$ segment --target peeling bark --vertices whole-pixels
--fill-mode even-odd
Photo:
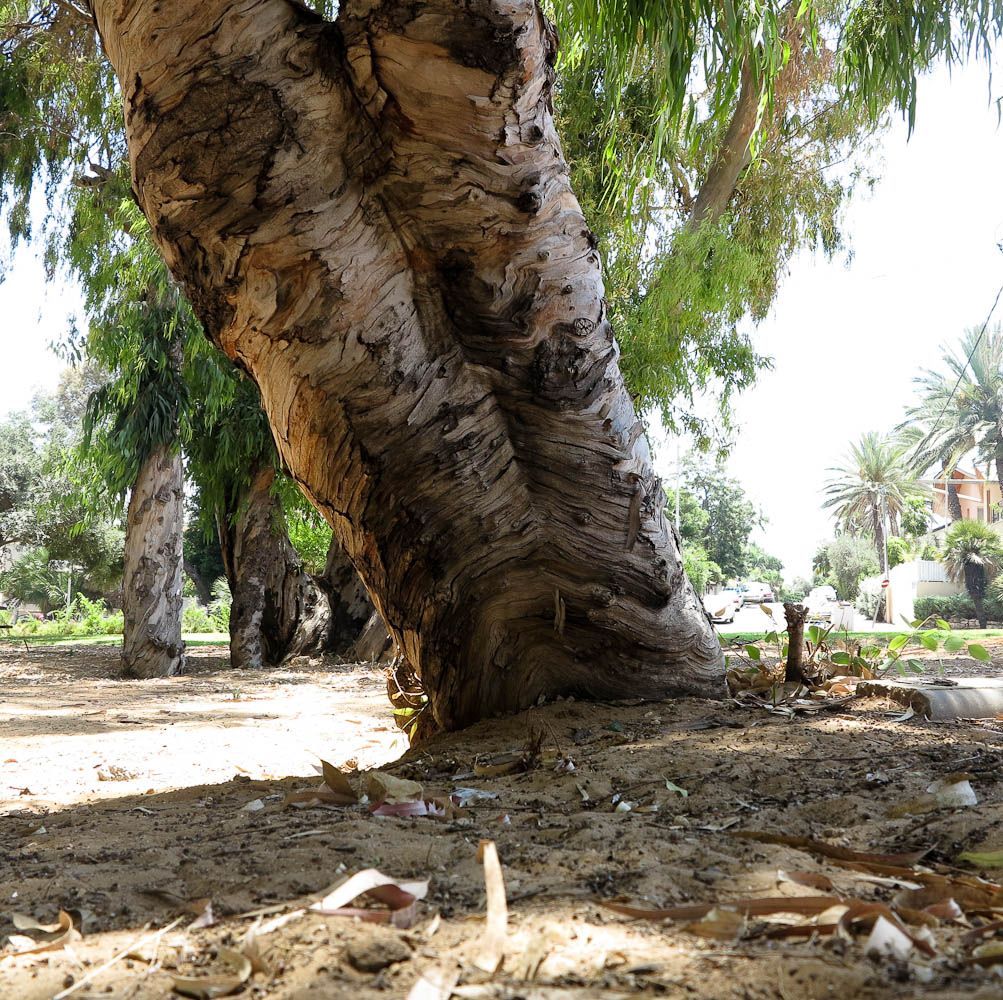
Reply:
[[[230,657],[233,668],[258,668],[277,665],[289,656],[320,654],[326,647],[330,617],[328,599],[310,574],[306,572],[285,530],[280,501],[270,493],[275,471],[269,463],[256,469],[234,524],[218,525],[232,600],[230,619]]]
[[[142,467],[131,495],[127,516],[122,602],[124,621],[122,672],[127,677],[146,678],[177,675],[184,670],[184,643],[181,636],[182,594],[183,470],[181,456],[161,446],[152,453]]]
[[[450,729],[563,692],[596,697],[724,696],[724,661],[718,642],[686,577],[642,430],[619,372],[618,351],[607,317],[595,242],[571,190],[551,115],[557,36],[531,0],[428,0],[408,5],[349,0],[333,24],[287,0],[175,0],[170,4],[91,0],[103,41],[121,82],[135,191],[161,249],[213,340],[256,379],[283,461],[330,524],[427,693],[438,725]]]

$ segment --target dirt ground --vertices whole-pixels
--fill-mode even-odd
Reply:
[[[799,707],[790,718],[762,706],[684,700],[670,703],[596,704],[562,701],[407,749],[392,720],[382,676],[373,667],[310,662],[276,671],[229,671],[223,649],[194,650],[188,676],[152,681],[117,681],[115,649],[52,648],[27,652],[9,646],[0,650],[0,943],[0,999],[47,1000],[57,997],[163,1000],[179,977],[231,976],[226,949],[243,951],[255,964],[238,995],[271,1000],[404,997],[425,977],[413,996],[482,998],[697,997],[717,1000],[1001,996],[1000,965],[976,958],[975,947],[1003,950],[992,924],[1003,916],[1003,899],[974,876],[999,882],[1003,871],[971,868],[958,853],[1003,849],[1003,720],[939,723],[900,718],[902,709],[879,700]],[[748,897],[817,897],[890,902],[909,885],[946,886],[965,914],[923,918],[899,957],[867,952],[871,918],[829,926],[792,913],[744,915]],[[358,790],[375,767],[422,784],[425,798],[472,787],[487,795],[442,818],[372,815],[369,804],[287,801],[288,794],[318,788],[321,757],[345,771]],[[427,894],[392,927],[308,909],[333,885],[369,867],[397,880],[428,880]],[[502,965],[485,972],[485,874],[477,850],[482,839],[496,842],[508,903]],[[741,831],[815,839],[863,853],[926,852],[921,861],[890,859],[859,865],[794,845],[742,839]],[[965,771],[978,804],[903,811],[937,779]],[[603,905],[614,901],[645,909],[719,903],[719,910],[673,920],[631,919]],[[996,646],[991,665],[954,659],[945,673],[1003,673],[1003,646]],[[62,909],[74,920],[71,932],[25,930],[23,917],[55,923]],[[223,995],[201,981],[187,987],[196,996]],[[53,950],[13,954],[34,940]]]

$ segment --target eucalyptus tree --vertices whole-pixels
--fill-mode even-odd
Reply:
[[[730,427],[730,398],[750,386],[771,361],[756,351],[747,322],[765,317],[793,254],[809,247],[831,257],[845,247],[840,216],[852,192],[875,181],[869,154],[889,115],[872,116],[858,101],[839,99],[836,90],[838,61],[825,36],[837,33],[846,5],[820,2],[800,17],[795,6],[781,8],[774,22],[764,9],[767,42],[738,60],[713,60],[707,76],[700,65],[712,34],[694,23],[689,45],[678,57],[691,60],[692,78],[681,92],[675,76],[667,80],[661,55],[665,30],[687,31],[677,18],[662,15],[619,23],[603,5],[571,2],[554,6],[563,37],[573,39],[558,82],[556,112],[574,189],[598,239],[611,318],[622,346],[624,378],[640,408],[658,407],[665,425],[684,429],[705,446]],[[718,398],[712,419],[693,412],[697,396],[705,413],[707,398]]]
[[[919,403],[908,410],[904,433],[913,445],[917,464],[926,467],[939,463],[948,478],[966,454],[975,451],[978,460],[995,469],[997,481],[1003,491],[1003,327],[997,324],[990,329],[972,328],[967,330],[955,346],[943,350],[941,369],[927,369],[916,379]],[[951,520],[961,520],[961,511],[955,487],[951,513]]]
[[[572,193],[551,115],[557,36],[535,4],[432,0],[415,8],[343,3],[334,22],[289,0],[176,0],[170,5],[91,0],[88,6],[119,82],[134,190],[168,266],[181,282],[209,337],[250,372],[259,386],[282,461],[328,520],[422,681],[438,723],[451,727],[562,692],[608,695],[724,694],[724,665],[719,646],[684,575],[637,416],[621,375],[601,279],[597,243]],[[786,8],[770,3],[733,6],[727,19],[705,0],[670,18],[658,3],[602,4],[594,11],[601,43],[612,50],[644,29],[660,31],[658,57],[669,98],[686,91],[695,51],[704,39],[704,72],[729,78],[734,99],[747,72],[767,103],[785,59]],[[906,21],[870,4],[849,10],[847,67],[871,89],[907,96],[918,64],[954,44],[953,27],[976,37],[995,12],[953,19],[931,4]]]
[[[828,470],[837,474],[826,483],[823,508],[830,509],[842,528],[852,535],[870,534],[880,568],[887,570],[885,555],[885,514],[889,519],[893,534],[897,534],[896,524],[911,497],[925,496],[929,492],[919,483],[916,468],[910,463],[905,447],[890,435],[868,432],[852,445],[842,465]]]
[[[181,374],[186,328],[179,322],[177,296],[167,283],[150,279],[140,295],[134,283],[124,280],[117,294],[104,303],[100,321],[92,323],[86,342],[88,356],[101,361],[113,375],[107,383],[90,394],[81,453],[113,496],[127,500],[122,602],[124,619],[121,668],[125,676],[144,678],[173,675],[184,671],[184,643],[182,639],[183,580],[184,472],[181,451],[183,424],[188,412],[186,386]]]

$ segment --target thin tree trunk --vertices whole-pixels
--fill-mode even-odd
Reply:
[[[809,612],[807,608],[800,604],[785,602],[784,607],[788,637],[788,655],[785,667],[785,682],[805,683],[806,679],[803,670],[804,626]]]
[[[198,570],[186,557],[183,561],[183,570],[192,582],[196,590],[200,602],[204,605],[208,605],[212,600],[212,595],[211,591]]]
[[[1003,438],[997,444],[995,455],[995,465],[997,477],[997,484],[999,485],[1001,493],[1003,499]],[[991,521],[991,517],[989,513],[988,504],[987,506],[987,520]],[[987,470],[987,479],[988,477],[988,468]]]
[[[97,23],[122,87],[135,193],[169,266],[181,281],[209,336],[255,377],[284,463],[329,522],[427,693],[438,725],[449,729],[563,693],[600,697],[725,696],[723,654],[682,567],[643,433],[620,374],[595,244],[570,187],[551,115],[557,36],[533,0],[436,0],[390,7],[348,0],[333,24],[289,0],[176,0],[168,5],[91,0]]]
[[[166,446],[155,449],[142,467],[132,492],[127,515],[122,604],[124,616],[122,671],[125,676],[143,678],[176,675],[184,669],[184,643],[181,636],[182,598],[183,466],[180,454],[171,454]]]
[[[232,597],[230,616],[230,657],[233,668],[258,668],[277,665],[289,656],[320,654],[326,650],[330,618],[330,606],[326,595],[304,568],[286,533],[281,504],[271,491],[275,471],[269,462],[255,470],[246,494],[242,497],[235,523],[219,525],[226,570]]]
[[[985,607],[986,582],[985,571],[981,565],[971,562],[966,562],[964,569],[964,576],[966,588],[973,602],[979,627],[983,629],[987,628],[987,615]]]
[[[949,516],[948,521],[949,524],[963,519],[963,515],[957,488],[953,480],[949,477],[946,488],[948,511]]]

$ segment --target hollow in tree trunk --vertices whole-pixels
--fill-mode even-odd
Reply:
[[[174,675],[182,672],[184,665],[184,643],[181,636],[182,604],[183,469],[181,456],[170,452],[166,446],[157,447],[143,465],[132,492],[127,514],[122,600],[124,622],[122,660],[122,671],[125,676],[143,678]]]
[[[271,492],[275,471],[269,462],[256,468],[246,493],[241,500],[235,520],[222,517],[218,526],[224,563],[232,597],[230,616],[230,647],[231,665],[236,668],[257,668],[277,665],[289,656],[321,654],[327,646],[330,618],[330,605],[327,597],[304,567],[288,537],[280,501]]]
[[[171,270],[181,281],[209,336],[256,380],[284,463],[331,525],[427,694],[438,726],[452,728],[561,694],[601,697],[725,696],[724,661],[718,641],[686,577],[644,436],[619,369],[594,238],[573,195],[552,118],[557,35],[533,0],[429,0],[405,6],[346,0],[333,24],[290,0],[175,0],[170,4],[90,0],[98,28],[121,85],[135,195]]]

